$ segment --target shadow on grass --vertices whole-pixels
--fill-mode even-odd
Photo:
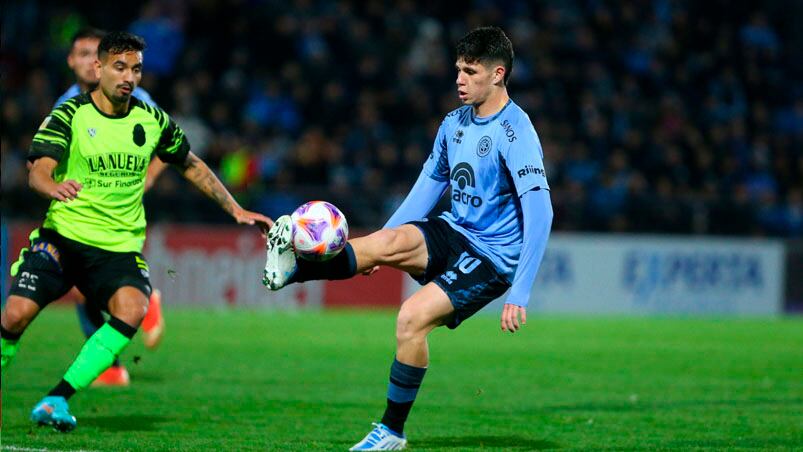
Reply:
[[[465,447],[477,448],[498,449],[502,448],[516,450],[535,450],[556,449],[561,447],[556,443],[547,441],[508,435],[477,435],[473,436],[437,437],[414,439],[410,445],[416,449],[423,448],[467,448]]]
[[[79,427],[84,426],[89,426],[104,430],[119,432],[122,431],[151,431],[159,429],[158,424],[168,421],[168,417],[161,416],[139,415],[119,415],[97,416],[86,415],[79,418]]]
[[[132,382],[136,383],[140,382],[155,383],[162,383],[168,380],[163,375],[156,372],[146,372],[140,371],[135,368],[131,371],[131,378]]]

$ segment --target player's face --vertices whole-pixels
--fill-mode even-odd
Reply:
[[[139,84],[141,80],[143,63],[142,52],[136,51],[131,51],[117,54],[108,53],[100,60],[96,63],[96,72],[101,89],[106,96],[115,103],[124,103],[129,100],[134,90]]]
[[[500,66],[486,66],[479,62],[468,63],[462,58],[456,62],[457,77],[456,81],[458,97],[464,105],[478,105],[483,103],[489,96],[494,85],[498,83]]]
[[[98,81],[95,71],[95,63],[97,59],[97,51],[99,43],[99,39],[95,38],[82,38],[75,41],[67,59],[68,65],[74,72],[76,77],[81,84],[88,85],[95,85]]]

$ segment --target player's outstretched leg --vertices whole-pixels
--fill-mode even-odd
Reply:
[[[87,387],[106,369],[110,366],[130,342],[147,310],[148,300],[145,294],[139,289],[129,286],[124,286],[117,290],[109,302],[110,319],[88,339],[60,382],[35,407],[31,414],[31,420],[41,425],[51,425],[59,431],[69,431],[76,427],[75,419],[69,412],[67,401],[78,391]]]
[[[380,265],[387,265],[412,274],[423,274],[427,264],[427,253],[425,241],[422,233],[416,226],[408,224],[392,229],[383,229],[367,236],[349,240],[343,250],[332,259],[322,262],[314,262],[296,258],[291,242],[292,230],[289,215],[278,218],[268,235],[266,266],[263,273],[263,284],[275,291],[290,283],[314,280],[338,280],[347,279]]]
[[[292,223],[289,215],[283,215],[277,219],[268,233],[266,247],[267,253],[266,260],[266,264],[263,271],[263,284],[272,290],[277,290],[285,286],[289,282],[291,277],[295,274],[297,267],[297,261],[292,244]]]

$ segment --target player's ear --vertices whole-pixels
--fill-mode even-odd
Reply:
[[[498,84],[503,82],[504,81],[505,71],[506,73],[504,66],[499,65],[498,67],[497,65],[494,71],[494,75],[493,84]]]
[[[94,66],[95,78],[99,80],[100,79],[101,71],[101,63],[99,58],[95,58]]]

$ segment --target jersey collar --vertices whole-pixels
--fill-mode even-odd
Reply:
[[[470,108],[470,113],[471,121],[476,125],[485,125],[499,117],[513,101],[509,98],[508,100],[501,110],[489,117],[480,117],[474,115],[473,108],[474,107]]]
[[[90,92],[85,93],[88,97],[90,102],[97,112],[101,115],[107,118],[112,119],[122,119],[127,117],[133,109],[137,102],[136,98],[132,95],[129,101],[128,110],[124,114],[120,115],[110,115],[104,112],[95,104]]]

